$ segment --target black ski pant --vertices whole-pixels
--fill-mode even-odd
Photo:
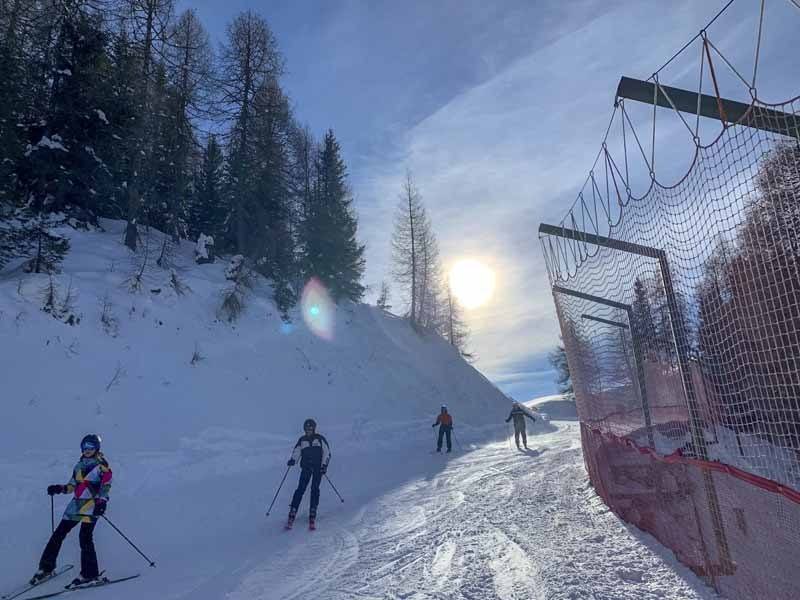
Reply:
[[[517,447],[520,448],[520,435],[522,436],[523,444],[527,449],[527,442],[526,429],[523,423],[523,427],[519,427],[515,425],[515,429],[514,433],[515,437],[515,442]]]
[[[437,443],[437,451],[441,450],[443,443],[443,437],[446,436],[447,450],[451,451],[452,447],[452,443],[451,438],[452,427],[440,426],[439,429]]]
[[[93,532],[97,522],[81,522],[79,540],[81,551],[81,575],[85,578],[95,578],[99,574],[97,558],[93,540]],[[55,570],[57,557],[63,542],[68,533],[80,523],[78,521],[63,519],[52,534],[45,548],[39,563],[39,569],[46,571]]]
[[[308,484],[311,480],[310,503],[309,517],[315,517],[319,502],[320,490],[320,485],[322,476],[320,468],[302,468],[297,488],[294,493],[291,505],[292,512],[296,512],[299,507]]]

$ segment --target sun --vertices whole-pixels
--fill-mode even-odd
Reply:
[[[455,263],[449,273],[449,281],[452,292],[461,305],[468,309],[473,309],[485,305],[492,297],[495,286],[495,273],[479,260],[465,259]]]

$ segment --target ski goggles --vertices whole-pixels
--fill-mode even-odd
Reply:
[[[81,445],[81,451],[83,452],[90,451],[98,451],[99,447],[97,445],[89,443],[85,443]]]

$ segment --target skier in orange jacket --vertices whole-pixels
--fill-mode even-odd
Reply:
[[[446,434],[447,448],[447,453],[451,452],[452,448],[451,438],[453,427],[453,421],[452,417],[448,412],[446,404],[441,406],[441,411],[432,427],[439,426],[437,445],[437,452],[441,452],[443,440],[443,438]]]

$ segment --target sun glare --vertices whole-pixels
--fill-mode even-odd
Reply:
[[[468,309],[477,308],[487,303],[492,297],[495,286],[495,273],[481,262],[470,259],[464,259],[454,264],[449,273],[449,281],[452,292],[461,305]]]

